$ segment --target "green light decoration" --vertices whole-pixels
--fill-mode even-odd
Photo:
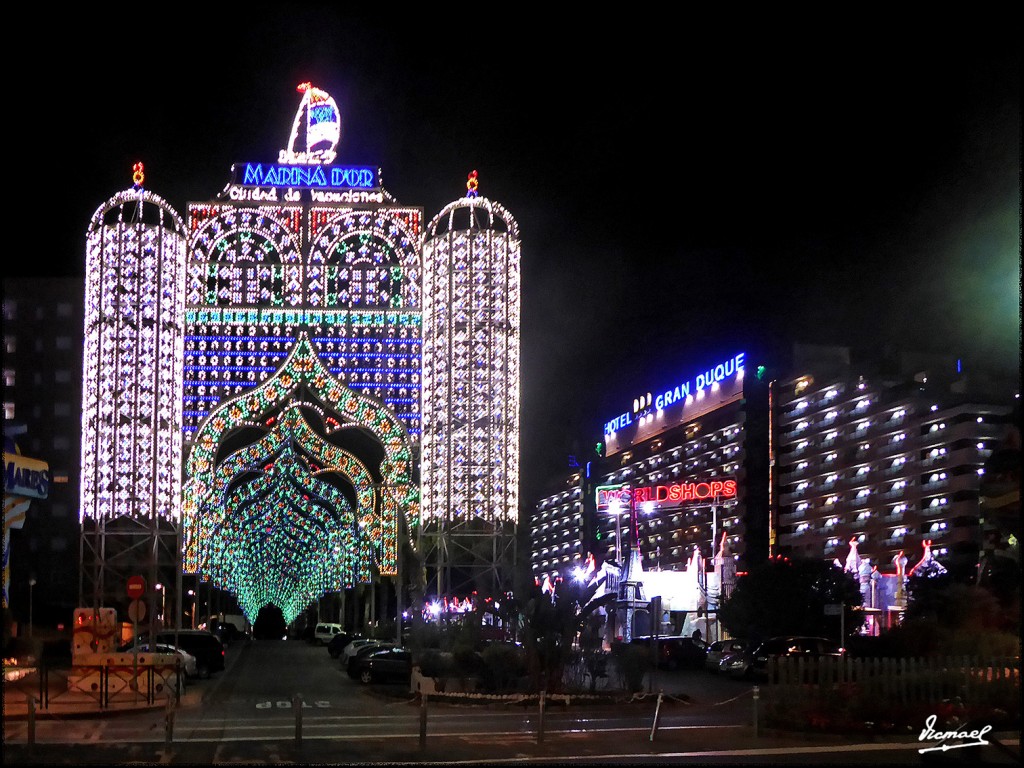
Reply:
[[[291,622],[311,602],[327,592],[349,588],[357,582],[366,583],[370,580],[369,564],[373,561],[368,539],[362,535],[351,507],[337,488],[314,477],[306,463],[289,442],[263,474],[231,495],[225,504],[226,514],[214,533],[206,570],[212,580],[237,595],[243,611],[252,622],[263,605],[274,604],[281,608],[286,621]]]
[[[419,518],[418,488],[413,484],[410,442],[406,429],[379,399],[353,391],[333,377],[319,359],[307,334],[301,334],[282,369],[260,386],[223,403],[199,426],[187,463],[182,505],[185,572],[199,573],[238,595],[247,614],[272,601],[287,617],[324,593],[370,577],[373,566],[382,577],[396,574],[398,514],[405,514],[408,530],[414,530]],[[296,402],[299,389],[316,401],[301,401],[302,408],[320,413],[328,435],[339,429],[362,427],[373,433],[385,451],[379,469],[380,483],[373,483],[371,473],[358,459],[324,439],[308,424]],[[217,462],[222,442],[240,427],[273,427],[261,439]],[[358,508],[354,511],[338,489],[319,478],[335,472],[355,487]]]
[[[756,367],[756,378],[762,381],[766,373],[766,368],[763,364]]]

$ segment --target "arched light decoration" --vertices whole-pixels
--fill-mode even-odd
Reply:
[[[213,531],[206,571],[212,580],[237,595],[243,611],[252,622],[266,604],[278,605],[289,623],[311,603],[325,593],[351,587],[356,582],[369,582],[371,557],[367,538],[361,535],[355,516],[343,494],[333,485],[317,479],[289,440],[256,478],[239,486],[226,500],[220,522]]]
[[[141,163],[135,169],[136,186],[113,197],[96,210],[88,227],[85,287],[85,339],[83,363],[82,461],[80,520],[126,517],[141,520],[178,519],[181,487],[183,326],[186,244],[184,220],[164,199],[142,188]]]
[[[468,196],[447,205],[428,225],[423,251],[423,349],[421,465],[423,519],[514,521],[518,520],[520,450],[520,242],[517,222],[501,205],[484,197]]]
[[[225,548],[235,547],[241,531],[236,521],[229,520],[230,510],[218,512],[224,502],[224,492],[253,459],[270,460],[279,443],[295,441],[318,468],[339,467],[356,487],[360,506],[358,528],[348,533],[338,557],[348,564],[338,577],[344,579],[348,573],[359,579],[370,567],[362,560],[364,552],[372,552],[380,575],[396,574],[398,514],[405,514],[410,531],[415,527],[418,515],[417,490],[412,483],[411,449],[407,430],[385,405],[371,396],[354,392],[334,378],[323,365],[306,334],[302,333],[280,371],[254,389],[229,400],[217,407],[198,429],[186,466],[186,482],[183,495],[185,571],[225,575],[217,563],[229,563],[220,557]],[[385,449],[380,468],[380,494],[374,509],[372,491],[368,497],[365,469],[358,461],[346,461],[346,454],[299,423],[297,412],[292,406],[300,388],[317,400],[325,423],[337,429],[358,425],[369,430]],[[263,438],[249,453],[234,454],[218,464],[216,457],[225,438],[239,428],[272,419],[285,423],[276,437]],[[268,583],[247,585],[250,593],[267,593]],[[306,595],[319,588],[315,579],[306,581],[301,592]],[[237,504],[251,507],[245,495]],[[335,499],[339,513],[346,506]],[[276,577],[273,571],[265,571],[268,579]],[[339,521],[338,530],[348,528]]]

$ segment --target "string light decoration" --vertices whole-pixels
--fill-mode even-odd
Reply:
[[[520,449],[520,243],[517,223],[501,205],[482,197],[470,196],[447,205],[429,224],[423,251],[424,271],[423,430],[421,444],[422,507],[424,522],[432,518],[452,520],[516,521],[518,516]],[[475,192],[476,173],[470,174],[471,192]]]
[[[412,453],[407,431],[386,405],[368,395],[358,393],[340,383],[323,366],[307,335],[303,333],[278,373],[253,390],[228,400],[212,412],[198,432],[186,465],[186,482],[183,495],[185,570],[224,577],[224,571],[215,564],[224,561],[219,553],[233,544],[223,534],[227,518],[216,510],[223,509],[223,492],[233,478],[245,474],[253,459],[270,460],[268,455],[284,437],[298,444],[319,466],[344,467],[346,476],[357,486],[361,509],[358,534],[351,535],[342,557],[356,559],[352,573],[368,573],[363,554],[371,550],[380,575],[395,575],[397,563],[398,514],[406,514],[405,524],[413,531],[418,521],[418,493],[412,482]],[[380,466],[381,481],[376,510],[366,495],[369,475],[358,461],[345,463],[345,452],[327,447],[321,438],[299,425],[291,405],[300,389],[310,394],[320,405],[324,423],[336,430],[353,424],[371,431],[385,451]],[[218,463],[215,457],[226,436],[239,429],[272,418],[281,420],[280,436],[252,448],[250,453]],[[267,590],[267,583],[249,590]],[[372,544],[363,545],[361,536]]]
[[[185,570],[206,575],[259,609],[261,600],[275,602],[284,610],[374,573],[384,576],[396,574],[399,514],[410,532],[419,522],[419,491],[412,481],[412,447],[420,432],[420,379],[422,343],[420,243],[422,210],[389,204],[370,209],[319,204],[191,203],[183,397],[183,433],[188,454],[183,498]],[[322,527],[292,525],[318,541],[278,537],[277,544],[328,565],[327,571],[307,571],[285,587],[273,570],[255,563],[267,553],[250,543],[254,534],[227,513],[229,492],[237,495],[242,479],[269,476],[287,441],[309,468],[301,474],[274,474],[289,490],[299,477],[311,483],[304,497],[329,499],[314,481],[325,476],[340,478],[351,493],[356,530],[336,520],[335,549],[319,550]],[[294,502],[295,492],[281,490],[277,497],[290,511],[251,513],[271,491],[231,496],[243,520],[271,519],[283,522],[313,514],[312,508]],[[380,467],[370,467],[329,443],[333,433],[359,427],[370,430],[384,449]],[[225,459],[223,447],[239,429],[259,427],[266,436]],[[235,558],[254,558],[242,571],[228,566]],[[295,413],[299,401],[306,416],[315,414],[316,428]],[[267,560],[282,564],[281,554]]]
[[[144,177],[141,162],[133,168],[134,187],[114,196],[95,211],[87,231],[83,368],[82,461],[80,520],[109,520],[122,517],[137,520],[178,519],[181,487],[183,317],[185,300],[186,235],[184,221],[164,199],[141,188]]]

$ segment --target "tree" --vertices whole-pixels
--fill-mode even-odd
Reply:
[[[731,636],[761,639],[784,635],[836,636],[839,625],[838,617],[825,615],[825,605],[842,604],[846,612],[845,623],[847,633],[856,631],[864,619],[852,610],[861,604],[859,585],[853,575],[825,561],[800,558],[794,559],[776,557],[754,567],[737,581],[732,593],[721,605],[717,617]]]
[[[550,593],[537,584],[527,586],[516,598],[522,622],[522,637],[532,684],[536,690],[559,692],[562,687],[564,671],[572,657],[575,639],[596,611],[615,598],[615,594],[608,594],[597,600],[593,599],[598,587],[597,582],[587,585],[571,580],[557,580]]]

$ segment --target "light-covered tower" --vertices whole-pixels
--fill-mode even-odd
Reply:
[[[428,225],[423,251],[424,282],[421,470],[423,531],[430,593],[465,598],[467,591],[500,589],[514,559],[514,531],[518,517],[520,454],[520,242],[517,222],[500,204],[478,195],[476,170],[469,177],[467,196],[444,207]]]
[[[83,583],[80,599],[87,605],[116,607],[124,598],[124,581],[132,574],[148,575],[150,591],[161,585],[163,594],[151,592],[150,607],[172,606],[168,599],[176,569],[182,454],[182,384],[185,235],[184,221],[165,200],[143,189],[142,163],[134,166],[134,186],[118,194],[99,207],[91,219],[87,235],[84,329],[81,501]]]

